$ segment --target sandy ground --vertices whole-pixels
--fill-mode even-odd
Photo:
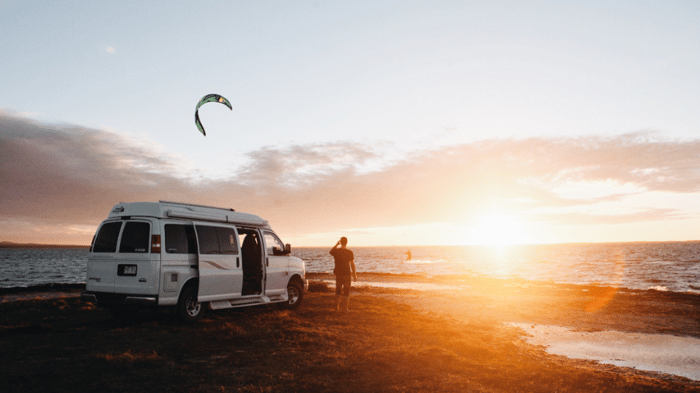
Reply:
[[[499,280],[467,276],[455,277],[427,277],[408,275],[374,274],[361,274],[355,287],[374,287],[373,293],[410,306],[425,313],[432,313],[448,318],[458,324],[467,324],[471,322],[499,322],[521,329],[528,343],[545,347],[549,353],[570,358],[592,360],[634,373],[644,370],[689,378],[700,382],[700,295],[655,291],[636,291],[606,287],[567,285],[519,280]],[[79,296],[83,286],[72,284],[27,288],[0,289],[0,304],[27,299],[44,299]],[[308,274],[309,281],[333,284],[333,276],[326,274]]]
[[[384,294],[394,300],[406,303],[427,313],[434,313],[451,318],[458,323],[493,320],[519,328],[526,334],[526,341],[531,344],[544,346],[549,353],[576,359],[585,359],[630,369],[664,373],[700,381],[700,295],[655,291],[635,291],[609,287],[564,285],[550,283],[468,277],[430,277],[363,274],[355,285],[406,290],[398,294],[394,291]],[[333,284],[332,276],[314,274],[313,279]]]
[[[395,298],[429,312],[439,312],[461,320],[478,319],[496,319],[506,323],[511,322],[564,326],[575,330],[591,332],[609,330],[628,332],[656,334],[667,334],[700,338],[700,295],[657,291],[640,291],[608,287],[568,285],[520,280],[501,280],[468,276],[446,277],[437,276],[428,278],[409,275],[361,274],[355,286],[364,285],[406,290]],[[309,279],[333,283],[333,276],[325,274],[309,274]]]

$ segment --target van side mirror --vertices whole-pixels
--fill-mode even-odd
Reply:
[[[290,255],[291,253],[291,246],[290,244],[286,244],[285,246],[285,250],[284,251],[285,255]]]

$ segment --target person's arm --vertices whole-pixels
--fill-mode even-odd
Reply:
[[[332,256],[334,252],[334,250],[336,250],[339,245],[340,247],[340,241],[339,241],[334,245],[336,246],[333,246],[329,252]]]
[[[354,281],[357,281],[356,268],[354,262],[354,260],[351,260],[350,263],[352,274]]]

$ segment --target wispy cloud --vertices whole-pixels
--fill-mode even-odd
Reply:
[[[359,145],[348,142],[339,142],[335,143],[303,145],[294,145],[281,148],[266,147],[260,150],[248,153],[249,164],[245,165],[234,178],[243,184],[266,187],[271,186],[281,186],[291,188],[300,188],[321,182],[339,173],[350,172],[356,172],[369,161],[377,157],[377,153],[368,146]]]
[[[544,138],[489,140],[431,150],[413,151],[401,160],[373,171],[366,169],[381,157],[382,151],[373,146],[349,142],[269,147],[248,153],[248,162],[229,178],[222,180],[188,180],[182,173],[177,159],[106,131],[70,126],[51,126],[6,113],[0,115],[0,225],[3,233],[13,229],[12,222],[43,221],[78,226],[97,225],[112,205],[120,201],[156,200],[161,199],[225,206],[256,213],[270,220],[281,231],[293,231],[299,235],[336,231],[345,228],[397,227],[436,222],[466,222],[493,205],[543,222],[588,225],[688,218],[691,213],[664,205],[641,205],[632,211],[615,211],[617,204],[634,194],[653,192],[693,194],[700,190],[700,141],[669,141],[647,132],[612,137]],[[589,193],[565,191],[586,185],[607,184],[610,190]]]

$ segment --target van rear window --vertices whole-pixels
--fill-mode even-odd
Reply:
[[[120,220],[119,222],[112,222],[102,225],[96,237],[92,252],[108,253],[112,253],[116,252],[118,237],[122,224]]]
[[[197,254],[197,246],[196,237],[193,225],[173,224],[165,224],[165,245],[167,253],[184,254]]]
[[[146,222],[138,222],[134,221],[132,222],[127,222],[123,231],[119,251],[121,253],[146,253],[149,251],[150,231],[150,224]]]

